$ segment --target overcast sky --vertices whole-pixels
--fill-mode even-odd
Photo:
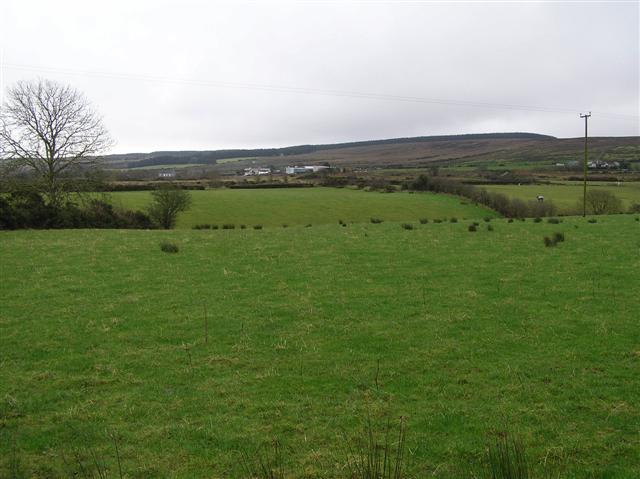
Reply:
[[[83,91],[99,112],[117,143],[112,152],[284,146],[410,136],[486,132],[525,131],[573,138],[584,134],[579,112],[593,110],[590,133],[600,136],[640,135],[639,2],[548,2],[540,3],[456,2],[292,2],[134,1],[0,0],[0,39],[4,60],[4,84],[41,77],[68,83]],[[524,108],[499,108],[500,104]]]

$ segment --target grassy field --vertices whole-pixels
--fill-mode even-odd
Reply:
[[[461,466],[476,462],[488,441],[507,432],[521,436],[535,468],[547,467],[563,478],[640,478],[640,327],[640,254],[640,223],[631,215],[599,217],[594,224],[572,217],[559,224],[492,220],[493,232],[482,221],[476,233],[467,231],[468,222],[416,225],[413,230],[402,229],[398,223],[339,225],[223,231],[24,231],[0,233],[2,288],[0,308],[0,476],[6,475],[13,456],[18,457],[28,477],[70,477],[80,462],[104,461],[117,478],[115,435],[124,474],[130,478],[171,477],[240,477],[239,453],[278,438],[291,477],[344,477],[345,439],[360,434],[363,419],[406,416],[408,477],[452,478]],[[566,241],[548,249],[541,238],[557,232],[565,233]],[[178,254],[161,253],[158,243],[168,239],[181,247]],[[354,193],[394,201],[402,196]]]
[[[490,191],[494,191],[504,193],[511,197],[516,197],[527,201],[536,199],[537,195],[543,195],[546,200],[551,200],[558,206],[559,210],[564,212],[577,209],[577,205],[583,194],[583,185],[579,182],[565,182],[565,184],[541,185],[488,185],[483,187]],[[640,203],[640,183],[636,182],[628,182],[620,184],[604,182],[589,182],[588,188],[609,190],[621,199],[625,208],[628,208],[631,203]]]
[[[426,193],[417,194],[364,192],[359,190],[317,187],[313,188],[252,190],[248,189],[218,189],[192,192],[193,204],[190,210],[179,217],[178,228],[188,228],[200,223],[247,225],[279,226],[283,225],[314,225],[336,223],[340,220],[350,223],[369,222],[372,216],[388,221],[417,221],[421,218],[482,218],[486,216],[495,216],[495,212],[469,204],[462,198]],[[120,192],[111,194],[114,203],[129,208],[144,208],[150,201],[150,192]]]

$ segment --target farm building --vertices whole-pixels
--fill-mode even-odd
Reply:
[[[173,179],[177,176],[175,170],[161,170],[158,174],[158,178],[163,179]]]

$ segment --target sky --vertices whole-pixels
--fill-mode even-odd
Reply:
[[[50,79],[69,84],[83,92],[102,117],[116,143],[111,153],[270,147],[430,135],[522,131],[576,138],[584,134],[584,122],[578,114],[593,111],[588,128],[593,136],[640,136],[640,2],[516,2],[328,1],[183,1],[4,0],[0,1],[0,49],[2,53],[2,81],[5,88],[20,80]]]

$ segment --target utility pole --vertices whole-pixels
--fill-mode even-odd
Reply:
[[[590,111],[588,114],[580,114],[580,118],[584,118],[585,122],[585,129],[584,152],[584,172],[583,195],[583,217],[586,217],[586,202],[587,180],[588,156],[588,147],[587,143],[588,133],[588,118],[592,116]]]

